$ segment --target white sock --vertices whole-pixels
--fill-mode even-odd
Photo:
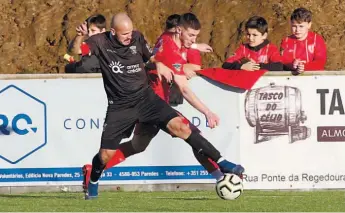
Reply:
[[[217,163],[219,163],[224,160],[226,159],[222,157],[218,159]]]
[[[97,184],[98,182],[99,181],[94,182],[90,180],[89,182],[92,184]]]

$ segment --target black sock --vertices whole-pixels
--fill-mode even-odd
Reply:
[[[100,156],[98,152],[94,157],[92,163],[92,165],[91,178],[90,178],[92,182],[97,182],[100,178],[105,167],[105,165],[100,158]]]
[[[193,150],[193,153],[198,162],[211,174],[213,172],[219,168],[217,167],[211,162],[207,156],[197,152],[194,148]]]
[[[127,158],[133,155],[138,153],[138,151],[134,149],[133,144],[132,146],[132,141],[126,141],[128,142],[121,143],[118,148],[120,150],[121,150],[125,158]]]
[[[214,161],[217,162],[221,157],[220,153],[211,143],[198,133],[193,131],[192,131],[191,135],[185,140],[188,144],[192,146],[192,148],[198,152],[199,153],[205,155],[210,158]]]

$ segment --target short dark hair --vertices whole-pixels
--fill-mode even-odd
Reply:
[[[178,14],[174,14],[170,15],[167,19],[165,23],[165,30],[168,30],[178,26],[179,20],[180,22],[180,17],[182,17]]]
[[[98,14],[91,16],[86,19],[87,24],[87,28],[89,28],[91,24],[95,25],[97,28],[101,29],[106,28],[106,19],[103,15],[99,14]]]
[[[184,13],[186,14],[182,14],[180,18],[179,25],[180,26],[184,27],[185,29],[190,28],[195,30],[199,30],[201,29],[201,25],[197,17],[192,13]]]
[[[312,20],[312,15],[311,11],[308,10],[308,9],[301,7],[296,9],[295,9],[291,15],[290,19],[291,21],[295,21],[299,23],[306,22],[310,23]]]
[[[268,33],[268,24],[266,20],[262,17],[258,16],[254,16],[250,18],[249,18],[245,25],[245,28],[247,31],[250,27],[250,29],[255,29],[261,33],[261,34]]]

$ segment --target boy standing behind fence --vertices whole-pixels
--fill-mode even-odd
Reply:
[[[312,21],[312,13],[308,10],[304,8],[296,8],[293,12],[290,18],[292,35],[289,36],[283,39],[281,43],[281,53],[285,71],[286,70],[289,70],[293,72],[293,74],[299,74],[305,71],[316,70],[323,70],[326,63],[327,56],[326,51],[326,45],[322,36],[314,32],[309,31],[311,27]]]
[[[234,55],[229,57],[223,64],[222,68],[226,69],[235,70],[248,70],[246,71],[263,70],[278,71],[283,70],[283,65],[281,62],[281,57],[279,53],[278,48],[267,40],[268,32],[268,23],[263,17],[255,16],[252,17],[246,22],[245,27],[246,35],[247,39],[247,43],[243,44],[236,50]]]

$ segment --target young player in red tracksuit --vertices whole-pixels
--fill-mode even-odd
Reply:
[[[204,114],[209,122],[218,122],[217,116],[210,111],[204,104],[200,102],[194,94],[190,92],[188,87],[183,79],[187,80],[184,76],[184,65],[186,65],[188,60],[189,60],[197,65],[201,64],[201,60],[199,51],[191,50],[187,48],[181,47],[184,44],[176,44],[175,40],[179,41],[181,39],[174,33],[164,33],[159,39],[155,47],[155,60],[162,62],[161,66],[166,66],[173,70],[175,76],[174,80],[178,85],[183,87],[182,92],[184,96],[193,106]],[[120,145],[113,158],[106,164],[106,169],[110,168],[120,163],[130,156],[144,151],[147,147],[154,136],[158,133],[159,129],[148,126],[136,126],[135,134],[135,135],[139,137],[134,137],[131,141],[120,144]],[[164,100],[168,102],[169,101],[170,89],[169,84],[165,81],[161,81],[158,79],[156,70],[152,70],[148,72],[151,86],[158,95]],[[207,170],[214,178],[219,179],[224,175],[219,169],[218,165],[207,157],[197,152],[197,150],[193,150],[195,157]],[[85,190],[89,181],[90,169],[90,165],[83,166],[84,176],[83,186]],[[239,165],[233,164],[233,170],[235,174],[241,175],[245,169]],[[143,132],[146,134],[137,135],[136,132]],[[192,131],[199,131],[195,126]],[[185,16],[190,16],[193,14],[185,14]],[[186,119],[187,124],[190,122]]]
[[[249,71],[260,70],[279,71],[283,70],[283,65],[281,61],[281,57],[277,47],[271,43],[267,40],[268,30],[268,25],[266,20],[262,17],[254,16],[249,19],[246,23],[245,28],[247,36],[247,43],[243,44],[236,50],[234,55],[229,57],[223,64],[222,68],[226,69],[235,70],[245,70]]]
[[[290,18],[291,22],[291,27],[292,35],[289,36],[283,39],[281,43],[281,53],[284,66],[284,69],[290,70],[295,74],[299,74],[305,71],[309,71],[324,70],[327,58],[326,44],[322,36],[314,32],[309,31],[311,27],[312,13],[308,10],[304,8],[296,8],[293,12]]]

